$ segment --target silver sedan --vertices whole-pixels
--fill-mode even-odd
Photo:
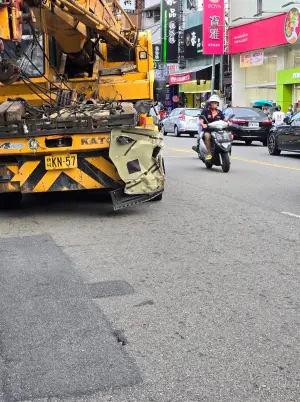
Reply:
[[[173,133],[178,137],[182,134],[186,133],[193,137],[198,133],[198,127],[199,117],[201,114],[201,109],[195,108],[177,108],[171,112],[169,116],[161,121],[160,128],[161,126],[161,131],[165,136],[169,133]]]

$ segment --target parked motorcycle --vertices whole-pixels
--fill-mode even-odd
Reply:
[[[231,151],[231,144],[233,140],[233,136],[231,132],[235,127],[237,125],[229,125],[228,122],[220,121],[216,122],[208,123],[208,128],[212,129],[211,131],[212,145],[211,143],[212,156],[212,160],[206,161],[205,158],[208,153],[205,144],[203,136],[202,135],[199,144],[199,151],[198,155],[200,160],[204,163],[207,168],[210,169],[214,166],[221,166],[224,173],[229,172],[231,163],[230,159]],[[201,115],[201,118],[206,121],[206,117]]]

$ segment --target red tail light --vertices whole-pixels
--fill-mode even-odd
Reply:
[[[147,118],[144,116],[140,116],[140,125],[143,126],[147,124]]]
[[[272,125],[272,122],[270,121],[266,121],[261,123],[264,125]]]
[[[178,119],[185,120],[185,115],[184,114],[180,114],[179,117],[180,118]]]
[[[246,124],[246,121],[244,120],[238,119],[234,119],[236,120],[232,120],[232,123],[237,124]]]

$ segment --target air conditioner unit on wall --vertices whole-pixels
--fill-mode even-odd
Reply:
[[[151,9],[150,11],[146,11],[146,18],[152,18],[153,16],[153,12]]]

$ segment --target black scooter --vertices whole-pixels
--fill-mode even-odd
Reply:
[[[204,140],[204,132],[200,139],[199,146],[199,150],[198,154],[199,158],[205,165],[209,170],[214,166],[221,166],[224,173],[229,172],[231,163],[230,159],[231,153],[231,145],[233,140],[233,136],[231,132],[235,128],[235,125],[230,125],[226,122],[220,121],[209,123],[208,122],[205,116],[201,115],[200,118],[203,119],[211,130],[211,149],[212,159],[207,161],[205,158],[208,154],[206,146]],[[234,116],[230,116],[231,119]]]

